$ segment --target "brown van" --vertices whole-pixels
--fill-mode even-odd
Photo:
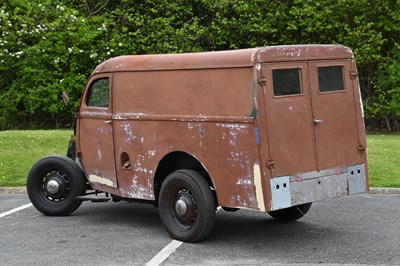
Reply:
[[[360,193],[368,190],[366,143],[362,104],[356,66],[352,50],[340,45],[293,45],[215,52],[179,54],[122,56],[110,59],[97,66],[90,78],[83,94],[77,119],[76,136],[70,144],[69,157],[51,156],[38,161],[30,171],[27,182],[28,194],[34,206],[45,215],[67,215],[77,209],[83,200],[99,201],[114,200],[140,201],[152,203],[159,208],[161,219],[167,231],[173,238],[189,242],[201,241],[211,232],[218,207],[230,211],[245,209],[267,212],[274,218],[284,221],[294,221],[305,215],[314,201]]]

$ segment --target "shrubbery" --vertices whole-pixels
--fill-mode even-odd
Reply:
[[[399,52],[400,24],[400,7],[396,0],[335,0],[293,0],[289,1],[275,0],[223,0],[219,1],[205,0],[140,0],[136,1],[94,0],[7,0],[0,5],[0,130],[10,129],[58,127],[68,124],[78,105],[80,96],[87,78],[98,63],[111,57],[124,54],[169,53],[232,49],[281,44],[318,43],[340,43],[352,48],[356,55],[365,106],[367,126],[371,130],[399,131],[400,105],[400,56]],[[59,99],[63,89],[69,93],[71,106],[67,109]]]

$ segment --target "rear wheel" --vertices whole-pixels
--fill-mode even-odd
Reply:
[[[290,222],[295,221],[299,219],[305,215],[309,210],[312,204],[313,203],[305,203],[307,204],[303,204],[284,209],[269,212],[270,215],[277,220],[286,222]]]
[[[70,158],[62,156],[49,156],[37,162],[30,171],[27,181],[27,189],[28,195],[33,205],[41,212],[46,215],[53,216],[61,216],[70,214],[74,211],[81,205],[82,201],[75,198],[84,195],[86,190],[84,173],[76,163]]]
[[[207,237],[213,228],[215,217],[215,199],[209,185],[203,177],[203,176],[196,172],[191,170],[179,170],[170,174],[163,183],[161,188],[159,200],[159,207],[161,219],[168,233],[175,239],[187,242],[195,242],[200,241]]]

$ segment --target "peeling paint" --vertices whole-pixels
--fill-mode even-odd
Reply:
[[[130,189],[127,194],[132,198],[147,199],[149,199],[153,197],[152,192],[152,186],[147,182],[149,184],[143,185],[141,185],[138,181],[139,177],[135,175],[132,178],[132,183],[130,187]]]
[[[231,162],[233,164],[239,165],[242,170],[246,170],[246,168],[248,168],[250,161],[249,162],[249,157],[247,153],[243,151],[231,151],[230,153],[230,157],[226,158],[226,160]],[[249,176],[251,176],[250,174]]]
[[[127,136],[127,141],[132,141],[134,138],[133,130],[131,124],[127,123],[124,123],[120,125],[123,127],[123,130]]]
[[[231,124],[221,123],[217,123],[216,126],[219,127],[225,128],[236,129],[244,129],[249,127],[247,125],[239,124],[235,123],[237,124]]]
[[[245,186],[253,185],[253,183],[251,179],[246,179],[240,178],[236,183],[236,185]]]
[[[232,146],[236,146],[236,143],[238,135],[243,132],[243,130],[248,128],[248,126],[247,125],[239,124],[231,124],[217,123],[215,126],[229,129],[229,135],[228,140],[229,138],[229,144]],[[224,139],[227,137],[225,132],[222,133],[222,138]]]
[[[127,120],[127,118],[125,118],[119,115],[114,116],[114,119],[119,120]]]
[[[147,154],[152,157],[153,156],[155,156],[156,151],[154,148],[153,150],[149,150]]]
[[[102,177],[95,175],[89,175],[89,181],[92,182],[102,184],[108,186],[117,188],[115,187],[117,187],[112,180]]]
[[[253,170],[254,176],[254,183],[256,190],[256,197],[259,211],[265,211],[265,207],[263,191],[262,185],[261,174],[260,166],[258,164],[254,164]]]

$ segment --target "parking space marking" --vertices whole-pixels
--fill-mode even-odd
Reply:
[[[2,213],[0,213],[0,218],[1,218],[14,213],[19,211],[33,206],[32,203],[29,203],[13,209]]]
[[[145,264],[148,266],[158,266],[172,254],[183,242],[175,240],[171,240],[173,241],[171,242],[166,246],[155,256],[148,262]]]

